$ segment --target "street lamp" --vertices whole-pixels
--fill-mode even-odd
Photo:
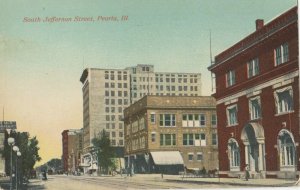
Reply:
[[[11,153],[10,160],[11,164],[10,171],[10,190],[12,190],[12,151],[13,147],[12,146],[14,145],[15,139],[11,137],[9,137],[7,141],[8,141],[8,143],[11,148]]]
[[[18,146],[14,145],[16,146],[13,146],[13,151],[17,153],[18,151],[19,153],[19,149]],[[17,176],[17,167],[16,165],[15,172],[15,176]],[[17,159],[16,157],[16,161],[17,163]],[[17,178],[16,177],[16,179],[17,179]]]
[[[18,157],[22,156],[21,155],[21,153],[18,149],[17,153],[16,162],[16,190],[18,190],[18,183],[19,185],[18,178],[18,172],[17,174],[18,166]]]

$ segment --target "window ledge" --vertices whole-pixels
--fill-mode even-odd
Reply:
[[[239,125],[237,122],[236,124],[228,125],[225,127],[234,127]]]
[[[286,115],[287,114],[294,113],[294,110],[290,110],[292,111],[278,113],[274,115],[277,116]]]
[[[259,117],[259,118],[250,119],[249,121],[251,122],[255,122],[263,119],[261,118],[263,117]]]

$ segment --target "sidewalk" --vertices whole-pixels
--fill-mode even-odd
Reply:
[[[163,179],[162,179],[160,174],[136,174],[131,178],[134,180],[145,180],[145,178],[148,178],[148,180],[152,180],[151,179],[156,181],[160,179],[160,180],[165,181],[183,183],[189,183],[210,184],[217,184],[226,185],[239,186],[260,187],[286,187],[295,186],[296,181],[298,180],[284,179],[249,179],[247,182],[245,179],[231,178],[204,178],[188,177],[182,178],[182,176],[180,175],[163,175]]]

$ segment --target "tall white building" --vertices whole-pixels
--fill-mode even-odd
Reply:
[[[84,70],[80,79],[83,85],[82,89],[83,95],[83,154],[82,163],[93,163],[93,157],[90,153],[92,146],[92,139],[95,137],[104,129],[108,132],[110,137],[112,146],[124,146],[124,135],[123,110],[131,104],[146,95],[157,95],[180,96],[201,96],[201,73],[164,73],[154,72],[154,65],[138,65],[133,67],[129,67],[124,69],[106,69],[88,68]],[[91,167],[86,169],[95,169],[93,164],[82,164]]]

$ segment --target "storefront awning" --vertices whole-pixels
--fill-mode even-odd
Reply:
[[[155,152],[150,152],[152,156],[153,160],[156,165],[182,165],[184,164],[183,159],[179,151],[157,151]]]

